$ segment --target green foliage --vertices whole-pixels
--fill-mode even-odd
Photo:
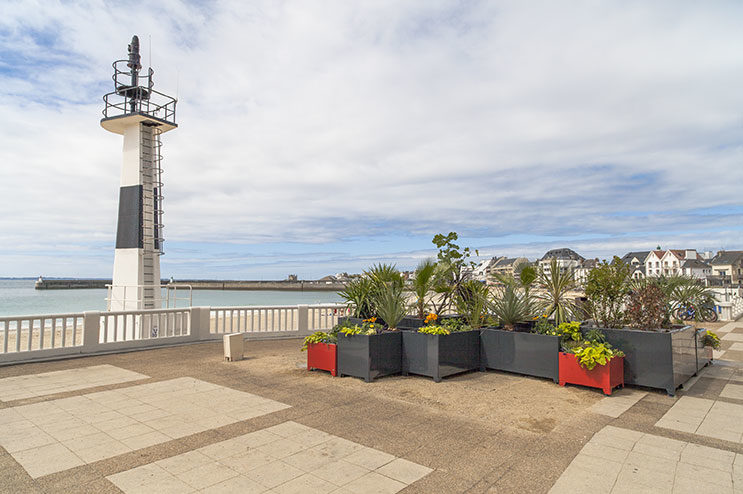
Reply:
[[[606,343],[606,338],[605,334],[598,329],[594,328],[587,331],[585,335],[585,340],[592,342],[599,343]]]
[[[556,327],[551,323],[546,315],[542,315],[533,319],[536,321],[534,327],[533,332],[539,334],[556,334]]]
[[[660,284],[651,281],[643,284],[629,295],[627,303],[627,316],[630,326],[635,328],[642,329],[656,330],[670,327],[669,305],[665,294]]]
[[[581,325],[579,321],[574,321],[570,322],[566,322],[560,323],[556,329],[557,334],[566,340],[578,341],[582,341],[582,335],[580,329]]]
[[[375,290],[379,289],[384,286],[392,285],[401,288],[404,286],[404,281],[402,276],[394,264],[379,263],[374,265],[364,273],[371,281]]]
[[[526,321],[531,319],[532,311],[532,306],[528,295],[512,285],[506,284],[500,291],[500,293],[496,293],[491,302],[491,310],[494,316],[506,330],[512,331],[516,323]]]
[[[721,343],[719,338],[714,332],[707,330],[705,335],[702,340],[704,346],[708,346],[717,349],[719,348]]]
[[[346,283],[343,289],[338,293],[343,299],[351,310],[354,317],[361,318],[368,318],[374,315],[373,301],[372,300],[373,284],[372,280],[367,277],[362,277],[353,279]]]
[[[415,294],[416,299],[413,305],[419,318],[425,318],[427,309],[429,294],[433,289],[435,279],[436,263],[433,259],[426,259],[418,264],[412,280],[413,293]]]
[[[550,271],[549,275],[541,269],[539,273],[539,283],[544,292],[539,297],[541,300],[541,306],[548,317],[553,317],[557,324],[567,321],[572,317],[576,310],[575,304],[567,298],[567,293],[574,288],[575,283],[572,269],[560,270],[557,260],[553,258],[550,263]]]
[[[674,284],[669,297],[670,312],[675,315],[678,310],[683,307],[695,307],[694,316],[696,321],[704,320],[705,313],[704,311],[715,305],[715,297],[700,281],[689,277],[683,277]]]
[[[518,277],[522,286],[527,290],[535,283],[538,278],[538,271],[532,264],[526,264],[519,270]]]
[[[488,309],[488,301],[489,291],[487,285],[476,280],[463,281],[455,295],[455,305],[458,314],[463,317],[467,324],[472,328],[478,329],[483,325]]]
[[[303,345],[301,348],[302,351],[306,351],[309,344],[322,343],[328,343],[333,344],[337,343],[337,335],[329,333],[321,332],[316,332],[306,337],[303,341]]]
[[[584,341],[581,345],[575,347],[571,350],[576,356],[580,365],[588,370],[592,370],[597,365],[606,365],[611,358],[625,356],[622,351],[614,349],[607,343],[601,343],[588,341]]]
[[[441,314],[452,304],[461,284],[468,279],[468,271],[464,270],[472,253],[469,247],[462,249],[454,242],[459,238],[455,232],[451,232],[447,235],[439,234],[434,236],[432,241],[438,250],[436,267],[434,277],[433,289],[439,296],[431,303],[434,313]],[[469,262],[470,267],[475,263]]]
[[[340,333],[346,336],[359,335],[370,335],[377,334],[378,330],[377,326],[381,329],[381,325],[372,325],[370,327],[366,327],[355,325],[350,327],[345,327],[340,330]]]
[[[474,329],[471,325],[467,324],[464,319],[458,318],[445,318],[447,319],[442,319],[440,325],[451,332],[456,332],[469,331]]]
[[[631,268],[615,255],[610,264],[605,261],[589,272],[585,289],[588,300],[587,310],[591,317],[604,327],[611,328],[620,327],[624,324],[625,316],[623,309],[629,290],[628,282],[631,274]]]
[[[375,313],[387,324],[389,329],[396,329],[397,325],[406,316],[406,300],[402,285],[389,282],[375,289],[374,300]]]
[[[446,335],[451,334],[451,330],[446,328],[442,326],[434,325],[427,325],[429,326],[424,326],[418,329],[417,332],[426,334],[441,335]]]

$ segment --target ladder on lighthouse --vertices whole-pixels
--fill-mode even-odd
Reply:
[[[163,252],[162,246],[163,238],[162,212],[161,150],[160,129],[141,123],[141,154],[140,152],[142,180],[142,222],[143,252],[142,309],[159,309],[160,302],[159,298],[160,284],[159,267],[159,257]]]

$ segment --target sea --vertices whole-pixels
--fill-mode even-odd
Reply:
[[[88,311],[106,311],[107,289],[81,289],[35,290],[35,279],[0,279],[0,317],[45,314],[58,314]],[[304,304],[333,303],[342,301],[335,291],[283,291],[263,290],[259,291],[241,290],[192,290],[192,305],[214,307],[237,306],[294,305]],[[188,305],[179,301],[178,307]],[[179,289],[178,298],[182,296]]]

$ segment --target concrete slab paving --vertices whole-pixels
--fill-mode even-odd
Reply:
[[[734,476],[734,462],[739,455],[733,452],[699,445],[655,435],[607,426],[592,437],[549,491],[554,494],[584,492],[604,493],[657,492],[679,493],[693,490],[697,493],[739,492],[743,490],[740,476]]]
[[[91,388],[140,380],[149,378],[149,376],[110,365],[100,365],[34,374],[9,377],[0,379],[0,400],[5,402]]]
[[[358,494],[378,492],[395,493],[431,473],[432,469],[291,421],[220,442],[160,461],[106,477],[126,494],[138,492],[160,485],[177,486],[184,492],[225,492],[238,487],[243,492],[301,493],[354,492]],[[254,462],[256,452],[264,461]],[[358,464],[370,465],[370,469]],[[301,457],[300,462],[291,460]]]
[[[284,409],[289,405],[191,378],[180,378],[10,408],[0,409],[0,422],[6,426],[0,429],[0,445],[19,462],[32,478],[39,477],[168,441],[223,425]]]
[[[647,395],[647,392],[635,389],[627,388],[623,388],[613,392],[612,396],[606,397],[591,407],[592,412],[605,415],[616,418],[628,410],[640,400]]]

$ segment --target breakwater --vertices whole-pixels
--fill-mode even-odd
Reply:
[[[189,285],[195,290],[258,290],[263,291],[267,290],[290,291],[337,291],[343,289],[343,283],[334,281],[330,282],[325,281],[307,280],[290,281],[286,280],[271,281],[241,280],[173,280],[172,283],[178,285]],[[35,288],[39,290],[70,289],[84,289],[105,288],[113,282],[109,279],[42,279],[36,281]],[[167,285],[171,280],[161,280],[162,285]]]

